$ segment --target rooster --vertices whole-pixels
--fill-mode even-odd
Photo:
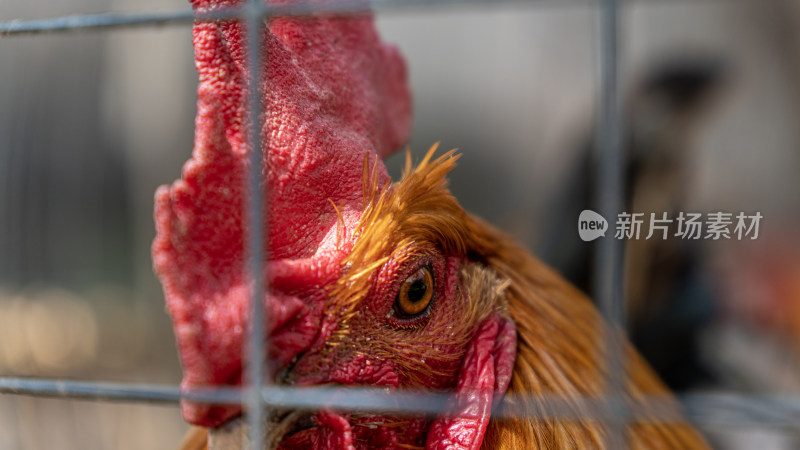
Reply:
[[[245,263],[248,226],[244,212],[247,192],[246,95],[248,82],[258,83],[265,112],[258,123],[266,145],[262,150],[269,201],[264,215],[267,289],[264,297],[271,381],[287,385],[358,385],[400,390],[451,392],[451,410],[439,417],[395,416],[323,410],[312,414],[285,413],[269,435],[272,448],[599,448],[608,436],[602,422],[581,418],[580,396],[600,396],[605,392],[601,317],[585,296],[504,234],[464,211],[447,189],[447,176],[459,158],[452,150],[434,158],[435,145],[415,167],[408,156],[403,178],[393,185],[381,160],[409,138],[412,106],[403,59],[398,50],[381,42],[368,13],[343,16],[324,15],[270,18],[262,39],[263,76],[254,81],[246,68],[244,25],[236,21],[197,22],[192,29],[199,80],[195,148],[181,180],[157,190],[155,214],[157,234],[152,249],[155,270],[162,282],[184,371],[183,390],[241,384],[250,287]],[[239,445],[233,429],[242,429],[241,406],[204,404],[186,400],[181,403],[185,419],[196,426],[186,446],[228,448]],[[637,448],[705,448],[704,441],[687,423],[648,421],[648,408],[640,408],[640,422],[627,428],[628,443]],[[626,345],[627,395],[632,405],[645,395],[666,395],[666,389],[633,349]],[[541,411],[537,398],[561,395],[574,412],[569,420],[513,417],[521,411]],[[238,1],[191,0],[197,12],[233,5]]]

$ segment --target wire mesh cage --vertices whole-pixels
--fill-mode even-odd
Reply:
[[[367,410],[435,414],[446,408],[447,396],[356,388],[287,387],[264,384],[264,364],[248,364],[245,387],[181,393],[172,336],[148,259],[154,186],[171,181],[191,147],[193,82],[189,28],[194,21],[237,18],[248,24],[249,49],[259,48],[259,24],[271,16],[375,11],[385,40],[398,43],[410,60],[417,110],[411,147],[419,153],[435,141],[462,148],[464,176],[453,175],[453,190],[467,208],[498,222],[592,295],[609,324],[625,329],[658,372],[676,392],[686,418],[701,429],[713,445],[725,448],[795,448],[800,442],[800,380],[797,357],[800,334],[800,288],[794,280],[800,271],[796,174],[798,166],[796,75],[800,62],[793,25],[800,17],[797,1],[775,1],[764,7],[743,2],[706,2],[702,4],[624,3],[613,0],[579,3],[427,0],[302,2],[276,7],[254,0],[239,7],[199,15],[187,9],[73,16],[75,9],[48,11],[50,19],[12,20],[4,12],[0,29],[0,60],[6,74],[2,87],[10,106],[2,110],[0,151],[5,189],[0,198],[3,219],[0,342],[0,448],[35,448],[64,445],[76,448],[160,448],[175,445],[186,429],[176,408],[179,399],[244,405],[254,449],[265,441],[263,423],[271,408]],[[624,212],[738,211],[766,216],[758,239],[669,240],[667,247],[645,238],[604,237],[591,245],[579,242],[575,224],[580,209],[597,209],[614,227]],[[608,426],[608,448],[623,448],[626,425],[642,420],[636,407],[624,401],[623,341],[608,333],[606,396],[581,399],[587,416]],[[260,189],[249,189],[249,270],[254,278],[252,299],[263,297],[262,197]],[[561,397],[537,399],[544,408],[514,412],[523,416],[572,419]],[[263,323],[255,320],[246,348],[249,362],[264,360]],[[260,154],[252,152],[250,187],[260,184]],[[259,114],[258,88],[249,90],[250,122]],[[86,1],[70,8],[118,8],[113,2]],[[250,73],[258,73],[263,63],[254,51],[249,57]],[[261,136],[254,128],[249,135],[250,148],[262,148]],[[251,301],[251,317],[265,317],[261,301]],[[36,431],[41,427],[55,430],[55,442]],[[646,420],[676,420],[667,406],[662,416]],[[656,396],[651,403],[668,405],[670,400]],[[400,160],[388,160],[390,170],[398,170]],[[687,50],[701,41],[710,49]],[[678,50],[658,48],[665,41]]]

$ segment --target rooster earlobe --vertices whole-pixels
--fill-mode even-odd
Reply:
[[[456,391],[449,406],[449,412],[434,421],[429,429],[426,446],[427,449],[476,449],[480,448],[494,406],[498,404],[508,388],[515,360],[517,339],[515,325],[511,319],[495,314],[482,322],[468,347],[459,373]]]

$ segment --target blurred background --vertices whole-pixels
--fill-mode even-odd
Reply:
[[[720,392],[797,397],[800,392],[800,47],[800,0],[692,1],[628,1],[624,13],[622,77],[627,211],[676,215],[680,212],[762,214],[758,239],[644,239],[625,241],[628,333],[646,357],[677,392]],[[154,189],[177,179],[192,147],[196,78],[189,25],[0,38],[0,375],[167,384],[178,384],[181,373],[160,286],[152,271],[149,250],[154,233],[152,214]],[[410,147],[417,158],[435,141],[464,154],[451,178],[452,189],[465,208],[504,228],[586,291],[591,290],[590,264],[593,246],[579,240],[576,229],[579,211],[592,207],[599,34],[595,2],[544,0],[491,7],[439,7],[378,14],[378,25],[386,41],[397,43],[407,58],[415,101],[415,123]],[[77,448],[83,449],[174,448],[187,428],[177,407],[39,399],[3,394],[0,398],[0,449]],[[103,12],[167,11],[188,7],[182,0],[73,0],[46,4],[0,0],[0,21]],[[716,448],[800,449],[800,428],[734,426],[712,419],[702,428]],[[399,177],[402,154],[389,159],[390,174]]]

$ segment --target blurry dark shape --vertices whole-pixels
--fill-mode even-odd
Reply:
[[[45,36],[28,39],[4,40],[0,49],[0,60],[4,61],[0,86],[0,195],[0,285],[12,288],[40,285],[80,288],[97,283],[132,285],[130,216],[124,155],[121,146],[107,129],[107,119],[104,115],[101,88],[104,75],[105,43],[102,36],[89,34],[55,38]],[[100,2],[86,1],[87,8]],[[15,7],[6,14],[14,14]]]
[[[698,352],[698,335],[714,316],[714,301],[710,286],[701,275],[699,241],[676,239],[677,225],[675,219],[686,203],[687,157],[697,133],[702,131],[704,119],[714,112],[730,69],[716,58],[707,56],[683,56],[665,60],[655,66],[630,94],[624,108],[626,143],[624,211],[646,214],[639,239],[625,240],[625,291],[629,325],[632,341],[672,389],[683,390],[713,381],[709,371],[704,367]],[[574,165],[574,170],[563,185],[563,193],[555,198],[552,208],[553,226],[544,236],[541,255],[584,291],[590,292],[592,287],[591,265],[594,260],[595,243],[581,241],[577,232],[577,220],[581,211],[596,206],[594,173],[597,164],[592,133]],[[646,240],[651,212],[660,220],[665,212],[672,220],[666,241],[657,230],[653,238]],[[609,223],[605,239],[615,239],[616,217],[606,217]]]

